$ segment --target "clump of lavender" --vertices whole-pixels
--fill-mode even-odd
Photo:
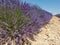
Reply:
[[[0,7],[0,43],[1,41],[0,45],[6,44],[7,45],[26,45],[24,44],[30,45],[31,44],[27,38],[27,37],[32,40],[34,41],[35,40],[33,36],[34,35],[38,34],[41,30],[38,29],[42,28],[42,26],[48,22],[49,22],[50,18],[51,18],[51,14],[47,12],[46,12],[41,9],[41,12],[39,11],[40,9],[39,9],[35,6],[30,6],[30,5],[26,3],[22,3],[18,1],[20,0],[0,0],[0,4],[1,2]]]

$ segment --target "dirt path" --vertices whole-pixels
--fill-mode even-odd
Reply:
[[[48,24],[42,28],[42,32],[41,32],[37,35],[33,37],[37,40],[35,41],[31,41],[32,45],[60,45],[60,19],[54,16],[50,21],[49,24]]]

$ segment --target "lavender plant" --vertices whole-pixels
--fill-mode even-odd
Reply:
[[[44,11],[41,9],[41,12],[39,11],[40,9],[35,6],[31,6],[27,3],[22,3],[18,1],[20,0],[0,0],[0,43],[1,41],[0,45],[6,44],[7,45],[26,45],[24,44],[28,45],[32,45],[31,44],[28,39],[29,38],[30,39],[34,41],[36,40],[34,39],[33,35],[37,35],[41,30],[40,30],[43,26],[45,24],[48,22],[49,22],[50,18],[51,20],[52,14],[49,13]],[[28,38],[27,38],[27,37],[28,37]]]
[[[15,4],[14,0],[10,0],[10,2],[8,2],[8,0],[6,0],[4,1],[4,0],[1,0],[1,6],[2,8],[0,9],[0,34],[1,36],[0,37],[1,39],[0,39],[0,42],[2,39],[5,39],[3,41],[6,41],[7,38],[9,38],[10,39],[11,38],[11,40],[15,40],[16,37],[20,37],[18,36],[19,34],[23,34],[22,29],[21,27],[22,25],[26,25],[26,22],[24,18],[22,18],[22,12],[20,11],[20,7],[17,6],[18,4]],[[14,43],[11,44],[14,45]],[[0,44],[0,45],[3,45],[3,44]],[[14,8],[13,6],[15,6]],[[16,32],[16,31],[18,31]],[[7,3],[8,3],[8,4]],[[14,3],[14,4],[13,3]],[[15,5],[14,5],[15,4]],[[21,25],[21,26],[20,25]],[[18,33],[19,32],[19,33]],[[17,33],[17,34],[16,33]],[[18,35],[17,34],[18,34]],[[18,43],[17,44],[18,44]],[[8,45],[8,44],[7,44]],[[19,45],[20,45],[20,44]]]

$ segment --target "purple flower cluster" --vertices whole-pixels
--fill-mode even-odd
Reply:
[[[41,30],[42,27],[47,24],[52,17],[52,14],[48,12],[47,13],[44,9],[43,11],[42,9],[35,6],[29,5],[31,4],[19,2],[19,0],[0,0],[1,5],[0,3],[0,9],[1,9],[0,12],[0,36],[1,34],[0,38],[0,42],[3,41],[6,41],[8,38],[9,36],[11,39],[11,40],[15,39],[16,45],[20,44],[18,45],[24,45],[26,43],[28,45],[30,44],[29,39],[28,41],[27,37],[32,40],[34,41],[35,40],[33,36],[33,35],[37,35]],[[1,8],[1,7],[2,7],[3,8]],[[4,10],[3,11],[3,9],[4,9]],[[1,14],[1,12],[2,12],[2,13]],[[4,12],[5,12],[5,13],[4,14]],[[3,39],[4,39],[5,40],[3,40]],[[11,43],[11,42],[10,41],[10,43]],[[2,44],[0,44],[0,45],[1,45]]]

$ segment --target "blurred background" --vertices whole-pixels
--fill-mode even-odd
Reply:
[[[53,14],[53,15],[60,14],[60,0],[20,0],[24,2],[25,2],[38,6],[43,9]]]

